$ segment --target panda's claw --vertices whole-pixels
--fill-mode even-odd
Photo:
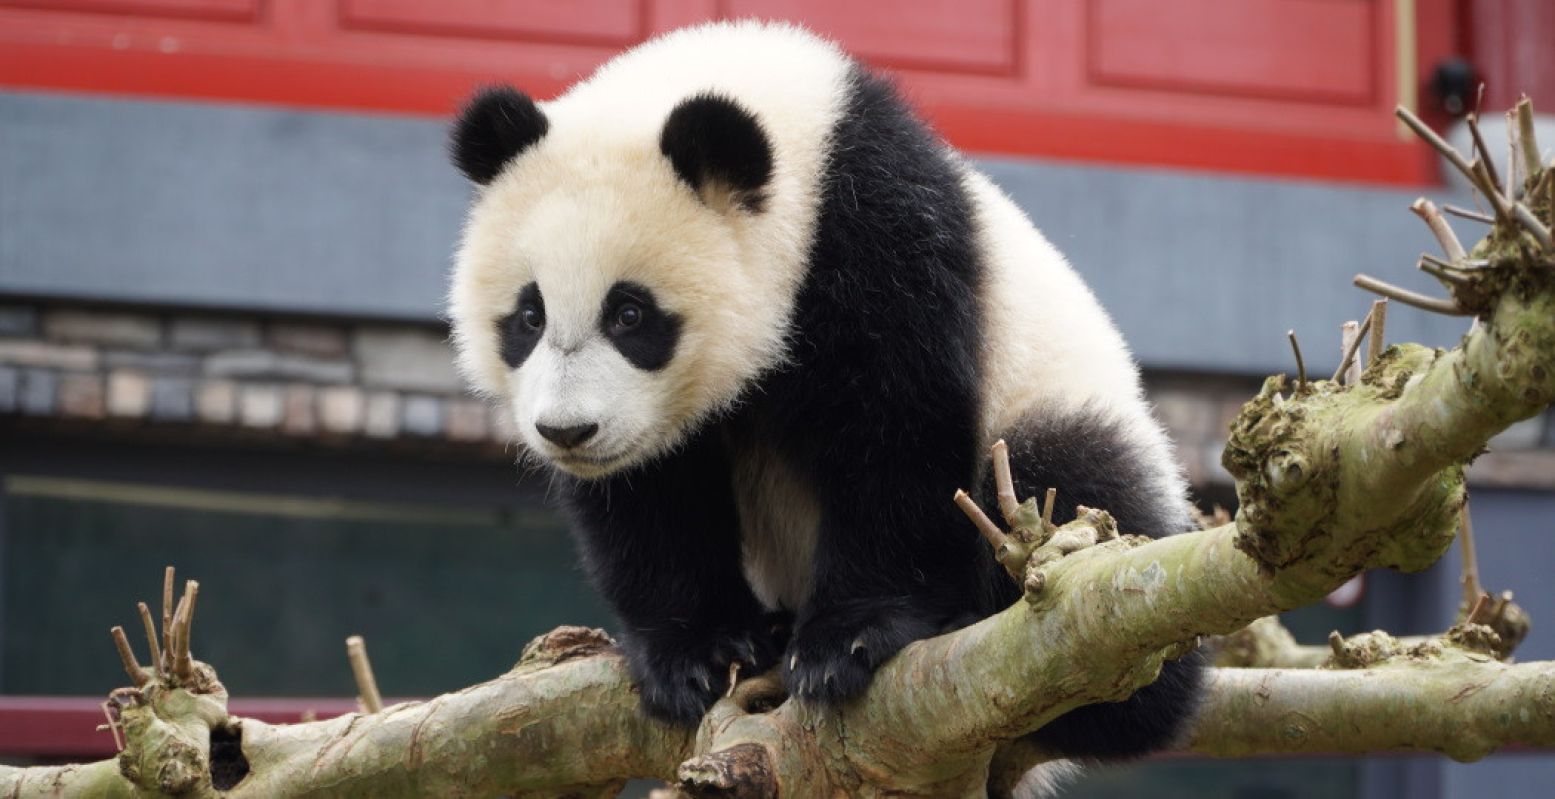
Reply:
[[[877,667],[909,642],[936,634],[938,628],[926,620],[932,616],[907,606],[860,600],[854,603],[814,609],[798,626],[790,643],[786,679],[791,694],[805,702],[836,704],[856,697],[866,690]]]
[[[623,641],[629,666],[639,690],[642,705],[647,715],[677,724],[695,725],[721,694],[715,690],[713,676],[729,674],[732,664],[741,663],[750,667],[745,673],[756,674],[769,668],[778,659],[777,641],[743,631],[730,631],[693,641],[626,635]]]

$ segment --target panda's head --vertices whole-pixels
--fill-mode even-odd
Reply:
[[[451,146],[454,162],[478,188],[456,260],[449,302],[461,369],[480,391],[506,402],[527,451],[576,476],[597,478],[639,463],[677,446],[697,423],[733,403],[754,376],[780,356],[782,318],[746,252],[755,245],[774,168],[772,146],[757,119],[734,100],[709,94],[687,97],[653,115],[578,113],[559,101],[542,108],[520,92],[501,86],[475,95],[453,127]]]

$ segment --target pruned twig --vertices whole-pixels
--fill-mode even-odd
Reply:
[[[1487,182],[1483,170],[1477,169],[1428,125],[1410,110],[1401,105],[1395,108],[1395,115],[1417,135],[1435,149],[1469,180],[1472,185],[1488,198],[1499,214],[1504,216],[1505,201],[1496,186]]]
[[[1423,252],[1417,264],[1418,269],[1440,280],[1453,285],[1465,285],[1471,282],[1471,278],[1459,268]]]
[[[1485,224],[1494,224],[1494,217],[1475,211],[1451,205],[1445,205],[1440,208],[1445,213]]]
[[[1407,126],[1440,153],[1474,185],[1487,199],[1495,209],[1497,218],[1510,222],[1514,220],[1528,231],[1545,247],[1552,247],[1551,232],[1524,205],[1503,195],[1480,160],[1473,165],[1409,109],[1399,105],[1394,112]],[[1430,298],[1414,295],[1416,299],[1425,301],[1427,305],[1417,306],[1425,310],[1436,310]],[[1416,304],[1399,296],[1376,289],[1372,290],[1411,305]]]
[[[1012,527],[1016,526],[1016,514],[1020,505],[1014,489],[1008,446],[1004,439],[1000,439],[991,446],[992,467],[995,481],[997,502],[1006,523]]]
[[[1480,593],[1475,599],[1468,611],[1465,617],[1465,623],[1472,624],[1481,624],[1488,620],[1487,609],[1491,607],[1492,599],[1488,594]]]
[[[1363,324],[1352,320],[1343,323],[1341,333],[1341,347],[1342,357],[1337,378],[1347,385],[1358,383],[1361,371],[1360,365],[1355,363],[1355,356],[1372,322],[1369,313]]]
[[[1298,373],[1297,392],[1303,391],[1306,388],[1307,376],[1305,364],[1299,344],[1294,329],[1287,331],[1287,336],[1292,349],[1297,368]]]
[[[131,679],[134,685],[138,687],[147,683],[148,677],[138,662],[122,626],[115,625],[110,631],[111,635],[125,672]]]
[[[1375,364],[1380,357],[1385,346],[1385,338],[1387,303],[1387,298],[1374,301],[1369,315],[1370,323],[1370,331],[1368,335],[1368,355],[1365,363],[1367,368]]]
[[[1342,356],[1338,367],[1330,380],[1337,383],[1346,377],[1357,350],[1360,342],[1369,330],[1371,319],[1369,315],[1359,323],[1353,321],[1345,322],[1342,331]]]
[[[1461,523],[1459,537],[1462,556],[1462,569],[1461,584],[1463,592],[1463,607],[1472,608],[1477,599],[1484,594],[1478,571],[1474,537],[1469,507],[1469,503],[1465,502],[1460,512]]]
[[[193,616],[199,588],[198,581],[188,580],[184,592],[173,614],[173,639],[167,644],[172,662],[172,673],[176,679],[187,682],[193,679],[193,670],[190,643],[190,636]]]
[[[1355,286],[1419,309],[1451,316],[1469,316],[1473,313],[1460,307],[1453,300],[1430,297],[1395,286],[1364,274],[1358,274],[1353,281]]]
[[[155,624],[150,611],[145,602],[138,602],[137,607],[142,620],[151,658],[151,667],[157,678],[162,679],[165,675]]]
[[[1415,261],[1415,269],[1419,269],[1425,274],[1430,275],[1438,280],[1458,286],[1465,286],[1472,280],[1467,275],[1453,271],[1452,267],[1429,255],[1420,255],[1420,261]]]
[[[380,712],[384,706],[367,653],[363,636],[353,635],[346,639],[347,653],[352,672],[358,688],[358,695],[364,711],[369,714]]]
[[[1473,146],[1478,155],[1479,160],[1484,166],[1488,177],[1492,185],[1498,187],[1502,185],[1494,165],[1494,158],[1488,149],[1478,125],[1479,112],[1477,108],[1475,113],[1467,116],[1466,121],[1471,134]],[[1484,88],[1481,84],[1481,96]]]
[[[175,566],[169,565],[165,567],[162,600],[162,635],[170,659],[173,654],[171,650],[172,622],[174,611]],[[167,667],[171,669],[171,662]]]
[[[1541,222],[1537,218],[1529,208],[1521,203],[1515,203],[1512,208],[1512,212],[1517,221],[1537,240],[1540,245],[1546,248],[1555,247],[1555,240],[1552,236],[1551,230]]]
[[[1511,140],[1514,161],[1520,161],[1522,176],[1525,180],[1532,178],[1540,173],[1542,165],[1535,129],[1533,112],[1531,102],[1527,96],[1522,95],[1512,110],[1508,112],[1508,133]],[[1509,193],[1522,189],[1521,185],[1509,186]]]
[[[1428,199],[1422,197],[1415,200],[1409,209],[1426,222],[1426,223],[1442,247],[1443,251],[1448,257],[1448,261],[1454,263],[1461,261],[1466,257],[1466,253],[1460,241],[1437,207]]]
[[[967,516],[997,553],[1006,541],[1006,537],[1002,530],[990,519],[977,503],[963,490],[958,489],[953,496],[953,501]]]

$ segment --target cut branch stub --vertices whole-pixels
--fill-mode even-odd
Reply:
[[[1457,640],[1471,641],[1499,659],[1506,661],[1526,637],[1531,627],[1527,613],[1513,601],[1513,593],[1505,590],[1497,598],[1483,593],[1477,602],[1449,632],[1448,637]],[[1473,628],[1482,628],[1482,632]]]
[[[1044,542],[1032,550],[1025,563],[1023,586],[1028,601],[1039,602],[1048,582],[1048,567],[1065,557],[1080,551],[1111,542],[1121,542],[1117,546],[1132,546],[1142,539],[1137,536],[1129,537],[1121,536],[1114,519],[1107,511],[1082,506],[1076,506],[1076,519],[1054,529]]]
[[[114,642],[135,687],[115,689],[106,703],[116,738],[122,728],[124,746],[116,761],[121,775],[139,788],[160,795],[182,795],[211,789],[210,748],[211,730],[228,724],[226,691],[209,665],[191,659],[189,645],[199,586],[194,580],[186,583],[186,592],[175,606],[172,599],[174,568],[167,567],[164,581],[163,640],[159,648],[156,639],[156,625],[145,602],[136,607],[152,651],[153,666],[140,668],[121,627],[113,627]]]
[[[999,509],[1010,529],[1007,535],[964,489],[957,489],[952,500],[963,512],[993,549],[996,559],[1015,580],[1022,580],[1031,551],[1047,542],[1054,530],[1051,520],[1056,492],[1052,487],[1047,490],[1045,504],[1039,509],[1034,498],[1019,500],[1014,491],[1009,452],[1006,442],[1000,439],[991,446],[990,455]]]
[[[1314,453],[1307,439],[1308,405],[1343,395],[1334,382],[1315,384],[1300,400],[1285,400],[1280,393],[1287,382],[1283,375],[1267,379],[1260,393],[1246,405],[1233,424],[1221,462],[1237,481],[1239,506],[1237,547],[1254,558],[1264,573],[1270,573],[1303,556],[1324,533],[1324,507],[1332,507],[1335,497],[1331,478],[1312,479],[1316,473],[1331,471],[1330,454],[1318,447]],[[1292,506],[1306,507],[1302,524],[1286,525]]]
[[[615,646],[615,642],[603,629],[569,625],[557,628],[530,641],[522,651],[517,667],[552,665],[576,658],[585,657],[608,651]]]
[[[359,635],[351,635],[346,640],[348,661],[358,688],[358,699],[363,712],[369,714],[380,712],[383,708],[383,700],[379,691],[363,637]]]
[[[698,799],[774,799],[778,794],[777,780],[772,766],[771,755],[765,747],[754,743],[746,743],[691,759],[681,764],[676,773],[681,791]]]

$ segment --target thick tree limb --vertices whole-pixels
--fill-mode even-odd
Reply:
[[[354,714],[323,722],[281,726],[242,720],[243,748],[255,774],[226,796],[240,797],[286,795],[377,796],[407,795],[478,796],[504,792],[542,796],[579,795],[615,775],[674,777],[675,767],[695,749],[692,736],[650,721],[635,711],[636,700],[620,657],[609,651],[576,656],[559,663],[529,663],[494,681],[431,702],[396,705],[374,715]],[[1456,652],[1435,660],[1402,660],[1367,669],[1214,669],[1207,680],[1205,705],[1183,750],[1219,758],[1269,754],[1398,751],[1436,751],[1460,760],[1475,760],[1504,745],[1555,746],[1555,663],[1508,665],[1472,653]],[[0,789],[8,796],[87,795],[140,796],[112,760],[84,766],[0,770]],[[1016,776],[1044,756],[1029,750],[1011,762]],[[740,717],[732,707],[724,706],[725,722]],[[453,736],[440,718],[459,727]]]
[[[497,679],[426,702],[395,705],[373,714],[355,713],[324,721],[280,726],[225,717],[225,692],[214,698],[177,690],[125,713],[127,727],[153,727],[175,720],[189,729],[187,741],[209,741],[210,730],[235,725],[241,732],[241,747],[250,772],[228,797],[321,796],[490,796],[502,794],[557,796],[631,775],[673,777],[676,764],[692,755],[693,734],[646,719],[641,713],[624,665],[602,632],[580,628],[562,628],[532,642],[519,666]],[[158,785],[140,784],[120,771],[122,759],[90,765],[23,769],[0,767],[0,795],[11,797],[64,795],[139,796]],[[213,795],[209,747],[195,747],[191,771],[204,778],[187,787],[195,795]],[[161,739],[147,742],[140,760],[165,758]],[[202,713],[187,713],[193,703],[206,703]]]
[[[1204,755],[1232,758],[1281,753],[1362,753],[1392,751],[1436,752],[1460,761],[1476,761],[1501,747],[1513,744],[1555,748],[1555,662],[1506,665],[1487,658],[1481,661],[1458,660],[1420,664],[1406,663],[1359,670],[1215,669],[1208,677],[1205,704],[1185,750]]]

